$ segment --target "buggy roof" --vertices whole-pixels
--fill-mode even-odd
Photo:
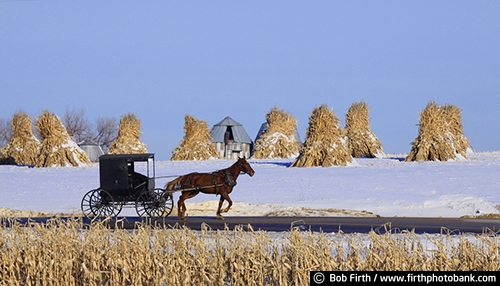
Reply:
[[[144,161],[148,161],[150,159],[154,159],[154,153],[147,153],[143,154],[106,154],[99,157],[99,161],[116,160],[121,161],[119,160],[124,160],[128,162]]]

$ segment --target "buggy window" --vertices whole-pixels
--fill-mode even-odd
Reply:
[[[134,165],[134,172],[141,174],[147,177],[153,177],[154,175],[152,170],[151,170],[153,163],[145,161],[139,161],[132,163],[128,163]]]

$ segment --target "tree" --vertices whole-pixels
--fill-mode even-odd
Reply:
[[[67,108],[62,120],[68,134],[78,143],[82,141],[87,140],[97,143],[106,152],[109,147],[117,137],[118,129],[118,122],[116,118],[110,117],[99,117],[95,122],[94,127],[85,117],[85,111],[83,108],[77,109],[71,109]],[[12,138],[12,125],[11,121],[0,118],[0,147],[5,146]],[[39,138],[38,130],[34,130],[35,137]]]
[[[108,150],[110,146],[117,137],[117,126],[118,124],[116,118],[108,117],[99,117],[96,121],[96,129],[97,133],[93,139],[98,145],[100,145],[104,152]]]
[[[117,136],[118,123],[116,118],[108,117],[99,117],[95,122],[94,129],[90,122],[85,117],[85,110],[82,108],[78,109],[66,109],[63,119],[63,122],[67,130],[68,134],[74,138],[76,142],[80,142],[87,140],[94,142],[101,146],[101,147],[105,153],[109,147],[116,138]]]
[[[67,130],[69,135],[74,138],[77,143],[86,140],[92,140],[94,136],[92,131],[92,127],[88,120],[85,117],[85,110],[82,108],[75,110],[76,109],[71,110],[67,108],[62,121]]]
[[[12,126],[11,121],[0,118],[0,147],[6,145],[11,140],[12,136]]]

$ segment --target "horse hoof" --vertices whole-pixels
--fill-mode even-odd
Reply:
[[[222,215],[218,214],[217,216],[219,219],[224,220],[224,217]]]

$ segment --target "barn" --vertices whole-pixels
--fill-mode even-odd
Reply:
[[[99,157],[104,154],[103,150],[102,149],[98,144],[88,140],[84,140],[78,144],[81,149],[83,149],[88,156],[90,161],[93,162],[99,162]]]
[[[216,148],[219,153],[221,159],[229,159],[233,160],[245,156],[248,158],[251,156],[251,151],[253,147],[253,142],[242,125],[230,117],[228,116],[221,121],[213,126],[210,133],[215,142],[214,143]]]

